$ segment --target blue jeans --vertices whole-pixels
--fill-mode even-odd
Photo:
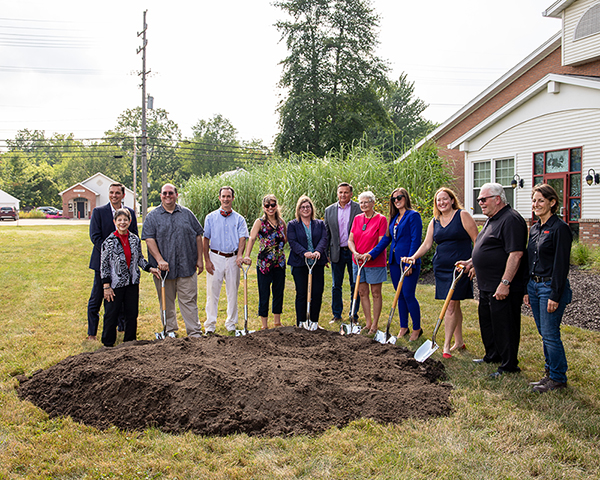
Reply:
[[[342,318],[343,309],[342,288],[345,272],[347,269],[351,289],[350,290],[350,307],[352,303],[352,297],[354,293],[355,283],[352,271],[352,255],[348,248],[344,249],[340,249],[340,258],[338,263],[331,263],[332,277],[332,313],[335,318]],[[355,311],[358,312],[360,304],[360,300],[358,296]],[[356,312],[354,319],[358,319],[358,315]]]
[[[547,305],[551,292],[551,281],[540,283],[530,280],[527,286],[528,295],[533,314],[538,331],[542,337],[543,343],[543,350],[545,358],[545,366],[549,373],[550,378],[555,381],[563,383],[567,381],[566,372],[568,367],[564,348],[560,334],[560,326],[563,314],[567,304],[571,302],[572,298],[572,293],[568,279],[556,312],[548,313],[547,309]]]

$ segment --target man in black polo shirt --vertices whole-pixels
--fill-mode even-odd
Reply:
[[[503,187],[496,183],[487,183],[482,186],[477,200],[488,220],[476,239],[472,255],[472,263],[477,277],[480,296],[478,312],[482,339],[486,353],[482,360],[473,360],[477,363],[499,363],[498,371],[491,375],[494,379],[507,372],[518,372],[518,351],[520,339],[521,307],[526,285],[527,262],[525,257],[527,238],[527,225],[521,215],[507,204]]]

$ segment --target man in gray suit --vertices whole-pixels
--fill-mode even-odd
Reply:
[[[329,241],[328,258],[331,263],[333,284],[332,289],[332,308],[333,318],[329,323],[334,323],[341,320],[343,310],[342,289],[344,277],[344,270],[348,270],[351,289],[351,299],[354,292],[355,284],[352,272],[352,255],[348,247],[348,237],[355,216],[361,213],[360,205],[352,200],[353,187],[349,183],[343,182],[338,185],[337,191],[338,201],[326,208],[324,221],[329,235]],[[359,307],[358,299],[354,315],[354,319],[358,318],[357,312]]]

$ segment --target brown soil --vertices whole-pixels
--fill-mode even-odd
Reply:
[[[18,395],[46,411],[51,417],[68,415],[77,421],[103,429],[113,425],[124,429],[139,430],[155,426],[166,432],[178,433],[186,431],[207,435],[226,435],[236,433],[266,436],[312,434],[321,432],[332,426],[343,427],[353,420],[368,417],[382,423],[395,423],[410,417],[422,418],[449,415],[451,411],[449,399],[451,387],[438,381],[445,375],[442,363],[431,359],[422,364],[415,361],[410,351],[400,347],[380,344],[362,335],[344,336],[328,331],[309,332],[292,326],[253,333],[244,337],[221,337],[170,339],[163,341],[140,341],[70,357],[43,371],[36,372],[31,378],[21,377]]]

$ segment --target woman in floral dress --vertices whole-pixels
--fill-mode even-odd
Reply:
[[[281,315],[283,304],[286,264],[284,246],[287,240],[287,234],[286,225],[281,216],[277,200],[274,195],[268,194],[262,200],[264,215],[254,222],[246,248],[245,256],[243,262],[248,265],[252,264],[250,256],[257,237],[259,241],[259,251],[257,261],[257,272],[259,295],[259,303],[258,314],[262,323],[262,329],[268,329],[268,307],[271,288],[273,294],[272,309],[275,327],[281,326]]]

